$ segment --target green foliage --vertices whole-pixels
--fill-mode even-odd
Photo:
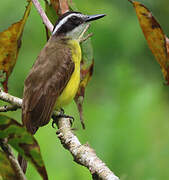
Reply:
[[[18,153],[22,155],[25,159],[31,162],[35,167],[41,176],[45,179],[47,179],[47,175],[46,171],[41,155],[39,146],[37,142],[33,136],[29,133],[27,131],[23,126],[16,121],[15,120],[3,115],[0,115],[0,139],[4,139],[7,138],[7,143],[11,145],[14,149],[16,149]]]
[[[3,83],[5,81],[6,77],[6,73],[3,72],[3,70],[0,70],[0,83]]]
[[[11,165],[8,159],[4,153],[4,152],[0,150],[0,180],[17,180],[17,178],[15,174],[15,172],[11,166]]]
[[[169,137],[169,133],[168,129],[169,123],[168,119],[169,115],[169,98],[168,87],[163,85],[162,81],[163,79],[160,69],[148,47],[139,25],[134,11],[128,1],[92,0],[81,1],[75,0],[75,3],[80,11],[87,14],[93,14],[104,13],[107,15],[104,19],[92,24],[91,31],[95,33],[92,39],[92,43],[94,48],[95,68],[95,72],[86,92],[86,98],[84,106],[84,111],[86,130],[82,130],[80,125],[76,108],[73,104],[65,109],[66,113],[75,116],[74,126],[79,129],[75,132],[82,142],[88,141],[95,150],[101,159],[104,160],[111,169],[124,180],[156,180],[169,179],[169,174],[168,169],[169,163],[168,159],[169,155],[169,145],[168,141]],[[36,137],[40,145],[43,157],[51,180],[57,179],[72,180],[76,179],[85,180],[90,180],[91,176],[86,169],[77,165],[72,163],[72,158],[68,152],[63,149],[56,137],[55,133],[50,124],[38,130]],[[23,82],[38,54],[46,42],[45,31],[41,20],[35,9],[32,7],[31,19],[28,20],[23,37],[24,40],[22,46],[16,66],[9,80],[9,92],[14,95],[22,97],[23,87]],[[17,4],[10,0],[1,2],[0,13],[1,31],[5,29],[20,16],[21,18],[23,11],[24,1]],[[139,0],[153,11],[154,16],[158,19],[166,34],[168,34],[169,24],[167,20],[169,16],[168,5],[168,0],[155,1],[153,0]],[[27,175],[28,179],[37,180],[41,179],[32,166],[28,166]],[[20,120],[20,111],[7,113],[16,119]],[[16,13],[7,13],[12,11]]]
[[[25,10],[25,12],[23,18],[19,21],[15,23],[14,23],[7,29],[2,32],[0,32],[0,73],[1,71],[0,75],[2,76],[2,72],[3,74],[3,78],[1,77],[0,79],[5,91],[7,92],[8,90],[8,79],[16,63],[20,47],[21,47],[22,34],[23,34],[24,27],[30,12],[32,4],[32,2],[30,1],[27,6]]]
[[[81,48],[82,48],[83,58],[84,63],[85,61],[84,68],[84,69],[90,66],[94,57],[93,52],[93,48],[91,43],[91,39],[89,37],[89,39],[82,43]]]

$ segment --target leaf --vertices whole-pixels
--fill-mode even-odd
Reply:
[[[83,105],[85,94],[85,89],[92,76],[93,72],[94,64],[94,60],[91,65],[90,64],[89,68],[85,68],[82,66],[84,66],[82,62],[81,73],[81,80],[78,91],[74,99],[76,103],[80,116],[80,119],[83,129],[85,129],[85,127],[83,113]]]
[[[16,180],[19,178],[15,176],[17,175],[16,174],[10,162],[3,151],[0,150],[0,180],[2,179],[3,180]]]
[[[58,15],[64,14],[65,12],[69,11],[69,9],[68,0],[50,0],[51,3],[57,14]]]
[[[85,94],[85,89],[93,74],[94,65],[93,50],[91,43],[90,37],[89,39],[81,44],[82,54],[81,68],[80,72],[81,74],[81,78],[79,88],[77,93],[74,99],[76,103],[80,116],[80,120],[83,128],[84,130],[85,128],[83,113],[83,105]]]
[[[59,12],[59,0],[50,0],[50,3],[55,11],[57,15],[61,14]]]
[[[24,28],[24,26],[29,15],[30,10],[31,8],[32,2],[29,2],[29,3],[25,11],[23,18],[19,22],[15,23],[12,25],[6,30],[2,32],[0,32],[0,81],[2,84],[6,93],[8,90],[8,85],[7,87],[8,81],[8,79],[16,63],[16,62],[20,47],[21,47],[21,41],[22,35]]]
[[[156,59],[159,64],[160,64],[162,71],[164,77],[167,82],[167,85],[169,85],[169,41],[165,34],[164,33],[160,25],[149,10],[142,4],[138,2],[129,0],[133,5],[136,11],[137,16],[141,27],[148,44],[148,45]]]
[[[20,124],[15,120],[8,117],[0,114],[0,139],[8,138],[7,139],[7,143],[9,144],[18,151],[18,153],[22,155],[25,159],[29,161],[34,165],[36,169],[43,178],[45,180],[47,180],[48,179],[47,174],[42,157],[40,152],[40,148],[35,138]]]

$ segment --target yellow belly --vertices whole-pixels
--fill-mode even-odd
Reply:
[[[72,60],[73,60],[75,64],[75,68],[69,81],[64,89],[62,93],[58,98],[56,102],[55,108],[60,108],[70,103],[74,98],[77,92],[79,86],[80,80],[80,69],[81,53],[81,49],[78,41],[74,40],[69,40],[68,44],[71,49],[72,53]]]

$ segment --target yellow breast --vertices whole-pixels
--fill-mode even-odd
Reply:
[[[56,106],[54,107],[58,108],[62,107],[70,103],[74,98],[77,92],[79,86],[80,80],[80,69],[81,53],[81,49],[78,41],[76,40],[69,40],[68,42],[68,46],[69,46],[72,52],[72,59],[75,64],[75,68],[69,81],[64,89],[62,93],[58,98],[56,102]]]

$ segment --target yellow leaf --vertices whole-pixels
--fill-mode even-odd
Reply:
[[[168,85],[169,85],[169,41],[167,44],[168,39],[164,33],[160,25],[149,10],[142,4],[138,2],[129,0],[133,5],[136,11],[137,16],[141,27],[148,44],[148,45],[156,59],[160,65],[165,79],[166,80]]]
[[[30,1],[25,11],[23,18],[18,22],[13,24],[6,30],[2,32],[0,32],[0,80],[3,85],[5,91],[7,92],[8,91],[7,82],[8,84],[8,79],[16,63],[16,62],[20,47],[21,47],[21,40],[24,27],[24,26],[29,15],[30,10],[31,8],[32,2]]]

